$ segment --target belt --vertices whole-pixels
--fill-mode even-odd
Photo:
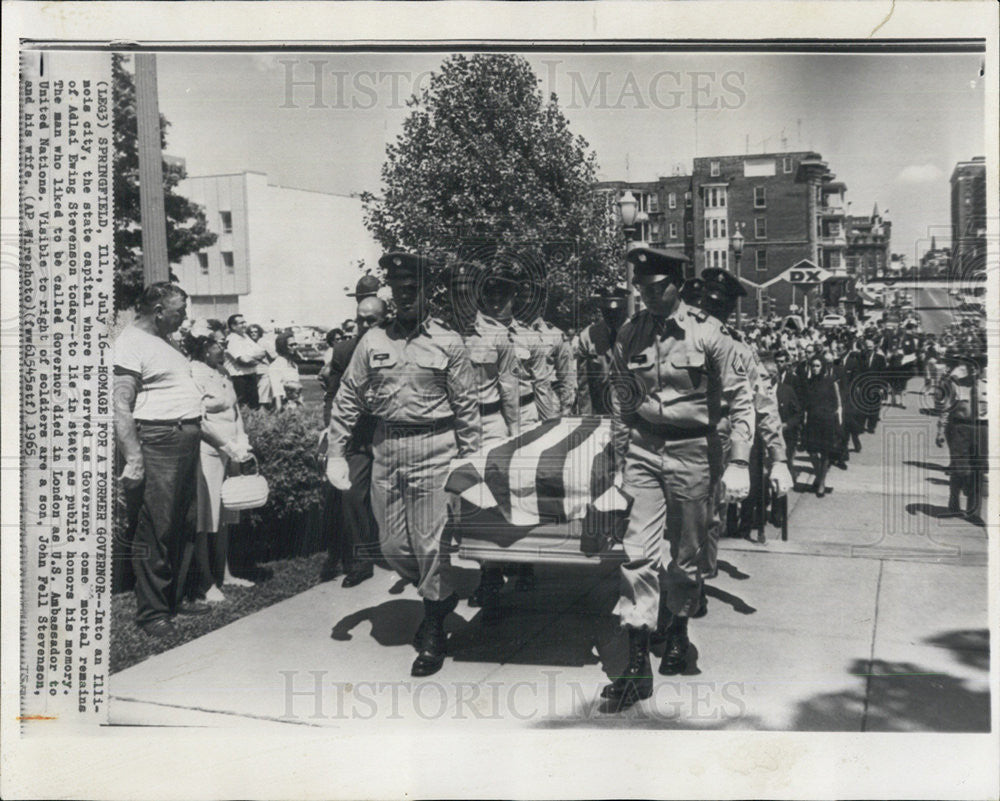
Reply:
[[[201,417],[190,418],[163,420],[135,419],[135,423],[150,426],[159,426],[180,427],[184,425],[199,425],[201,422]]]
[[[490,403],[480,403],[479,408],[481,416],[484,417],[496,414],[501,412],[501,405],[500,401],[495,401]]]
[[[705,425],[689,428],[681,427],[668,424],[658,424],[649,422],[637,416],[632,422],[633,427],[647,434],[654,435],[668,441],[674,441],[698,438],[707,436],[716,432],[715,426]]]
[[[386,430],[394,437],[405,437],[431,433],[437,433],[453,429],[455,422],[454,415],[425,422],[403,422],[387,420],[381,421]]]
[[[519,400],[519,406],[523,407],[535,401],[535,395],[533,392],[526,395],[521,396]]]

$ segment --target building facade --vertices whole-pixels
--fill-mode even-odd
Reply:
[[[969,161],[956,164],[951,177],[951,209],[952,243],[951,273],[954,278],[970,278],[980,273],[985,274],[986,254],[986,170],[985,157],[979,156]]]
[[[779,280],[763,286],[791,267],[807,262],[841,277],[851,276],[844,183],[839,181],[819,154],[810,150],[762,154],[696,158],[690,175],[663,177],[654,182],[603,182],[596,189],[615,194],[630,190],[648,210],[648,219],[639,225],[640,240],[653,247],[676,248],[692,259],[695,274],[711,266],[738,272],[749,290],[743,309],[751,315],[757,312],[785,314],[803,305],[803,289]],[[738,230],[743,234],[743,249],[739,259],[733,249],[733,234]]]
[[[363,264],[373,268],[381,252],[363,224],[361,203],[358,198],[279,186],[269,183],[266,174],[249,171],[234,174],[190,177],[181,182],[178,191],[204,208],[209,228],[219,236],[214,246],[185,257],[175,271],[183,288],[189,293],[189,314],[195,318],[225,318],[236,312],[257,323],[333,325],[354,314],[354,300],[345,296],[345,286],[353,288]]]
[[[890,247],[891,235],[891,222],[883,219],[876,203],[870,216],[850,216],[846,217],[847,238],[846,261],[848,274],[859,277],[865,282],[890,277],[899,272],[898,265],[893,265]]]

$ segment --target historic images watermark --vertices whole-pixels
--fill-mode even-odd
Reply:
[[[371,720],[514,720],[544,724],[557,721],[563,724],[596,720],[607,714],[599,686],[559,679],[564,673],[559,670],[539,670],[539,679],[511,682],[491,681],[483,682],[463,681],[445,682],[430,680],[370,681],[348,682],[335,680],[327,670],[280,670],[279,675],[283,692],[280,718],[288,721]],[[743,682],[701,681],[686,676],[683,681],[657,681],[652,697],[630,713],[650,720],[666,722],[683,720],[687,724],[709,724],[742,719],[747,712],[746,687]]]
[[[545,69],[539,77],[544,96],[555,93],[566,109],[596,109],[600,110],[647,109],[672,110],[678,109],[731,110],[742,107],[747,101],[745,72],[735,70],[660,70],[647,74],[632,71],[590,70],[567,69],[561,59],[548,59],[541,62]],[[281,109],[346,109],[362,111],[375,108],[402,109],[410,97],[417,96],[428,86],[433,71],[381,70],[345,70],[341,61],[311,57],[275,58],[275,65],[282,71],[283,85]]]

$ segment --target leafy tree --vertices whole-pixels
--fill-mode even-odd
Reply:
[[[604,199],[595,193],[596,157],[582,137],[573,135],[553,93],[546,101],[538,87],[540,81],[524,58],[508,54],[453,55],[434,73],[421,93],[407,101],[411,109],[397,142],[388,145],[382,172],[383,195],[363,194],[366,226],[385,249],[412,249],[443,260],[456,256],[490,262],[511,257],[547,279],[546,317],[560,326],[578,326],[577,304],[600,287],[612,286],[623,272],[624,240]]]
[[[124,309],[133,306],[143,289],[142,243],[137,136],[136,96],[133,76],[125,67],[128,56],[112,54],[114,102],[114,202],[115,290],[116,309]],[[208,231],[206,218],[200,207],[175,192],[178,183],[187,176],[184,167],[179,164],[163,161],[164,200],[168,262],[177,263],[184,256],[209,246],[216,241],[216,235]],[[166,131],[170,123],[160,115],[161,149],[166,147]],[[171,280],[177,279],[171,270]]]

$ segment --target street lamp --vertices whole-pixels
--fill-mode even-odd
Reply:
[[[634,234],[638,203],[630,190],[626,190],[616,204],[626,239],[626,256]],[[635,301],[633,291],[633,266],[626,258],[626,279],[628,287],[627,306],[627,312],[630,318],[635,312]]]
[[[742,227],[740,223],[734,223],[734,232],[731,237],[731,245],[733,250],[736,276],[739,281],[741,274],[740,265],[744,242],[744,237],[742,233]],[[736,310],[736,326],[739,330],[741,326],[741,300],[738,296]]]

